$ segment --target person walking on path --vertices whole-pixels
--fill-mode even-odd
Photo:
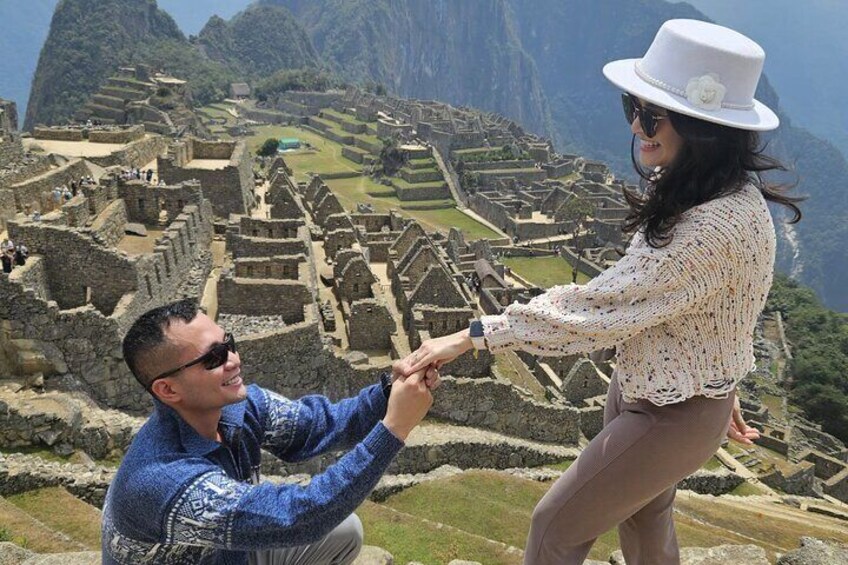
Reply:
[[[643,184],[641,192],[624,190],[630,209],[624,228],[634,234],[625,257],[585,285],[556,286],[525,304],[512,303],[501,315],[483,316],[464,331],[427,341],[397,365],[400,372],[410,373],[432,364],[438,367],[472,348],[499,351],[519,349],[544,356],[586,353],[614,346],[618,355],[605,406],[605,427],[545,495],[534,511],[525,551],[526,565],[581,565],[597,537],[616,525],[627,565],[664,565],[680,563],[672,514],[676,483],[702,466],[715,453],[725,435],[746,444],[759,437],[740,415],[735,386],[754,366],[753,332],[771,286],[775,254],[775,235],[767,201],[785,205],[794,213],[793,223],[801,219],[798,201],[760,179],[760,172],[786,169],[761,151],[758,133],[778,127],[777,115],[753,98],[765,56],[757,43],[731,29],[695,20],[671,20],[663,24],[644,57],[612,62],[603,67],[604,76],[623,91],[622,102],[633,136],[630,153]]]

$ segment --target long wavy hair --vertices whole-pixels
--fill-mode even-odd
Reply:
[[[684,141],[673,162],[659,171],[649,170],[639,164],[635,153],[636,135],[631,142],[631,158],[637,173],[641,178],[641,193],[624,188],[624,196],[631,209],[625,220],[624,230],[630,233],[643,228],[648,245],[657,248],[667,245],[673,237],[673,231],[682,213],[693,207],[714,199],[738,192],[752,177],[766,200],[788,207],[793,214],[790,223],[797,223],[802,215],[797,203],[804,199],[788,196],[784,193],[794,185],[775,185],[764,182],[759,174],[768,171],[788,171],[776,158],[765,155],[757,132],[728,127],[668,111],[669,121]]]

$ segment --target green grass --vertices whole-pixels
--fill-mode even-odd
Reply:
[[[761,495],[766,493],[757,486],[753,484],[747,482],[743,482],[728,493],[729,495],[738,496],[748,496]]]
[[[503,548],[465,533],[439,527],[435,524],[425,522],[414,516],[399,513],[386,506],[367,501],[355,511],[364,525],[366,544],[379,546],[392,553],[395,563],[406,563],[412,561],[418,561],[428,565],[442,565],[456,559],[470,559],[493,565],[519,565],[522,561],[521,556],[508,554]]]
[[[61,487],[51,487],[9,496],[7,500],[17,507],[55,531],[63,533],[93,550],[100,549],[100,512],[95,508],[78,499]]]
[[[542,288],[549,288],[553,286],[570,284],[572,280],[572,268],[565,260],[558,256],[546,256],[544,257],[505,257],[500,260],[514,272],[523,278]],[[584,284],[591,279],[583,273],[578,273],[577,284]]]
[[[450,209],[430,210],[417,210],[404,212],[408,215],[419,220],[424,225],[443,232],[448,232],[451,227],[455,227],[463,232],[466,240],[474,240],[483,238],[492,239],[498,239],[502,237],[494,231],[470,217],[455,208]],[[412,203],[406,202],[405,206]]]
[[[381,546],[394,554],[395,562],[404,563],[415,560],[430,564],[442,564],[454,559],[466,559],[489,563],[520,563],[520,558],[499,555],[481,537],[523,548],[534,507],[551,485],[490,472],[474,471],[437,481],[423,483],[390,497],[383,505],[365,503],[357,511],[365,526],[366,543]],[[804,535],[848,542],[848,529],[842,534],[807,523],[799,510],[797,520],[764,514],[761,508],[744,508],[694,496],[679,494],[675,503],[675,523],[681,547],[710,547],[726,544],[756,544],[765,548],[773,562],[776,551],[784,552],[797,547],[798,537]],[[588,558],[604,561],[619,547],[617,533],[613,528],[597,539]],[[438,528],[430,522],[442,523],[456,529]],[[431,522],[415,521],[423,517]],[[740,492],[751,494],[740,487]]]
[[[782,398],[774,395],[764,394],[759,398],[768,409],[771,416],[780,420],[785,420],[786,415],[785,414]]]
[[[574,460],[564,460],[557,463],[551,464],[547,464],[542,467],[544,467],[556,470],[563,471],[567,470],[574,462]]]
[[[293,169],[296,182],[308,180],[308,173],[361,172],[361,167],[341,155],[342,145],[312,132],[295,126],[262,126],[255,129],[255,134],[247,138],[248,147],[254,154],[266,139],[287,137],[296,138],[311,145],[314,149],[310,150],[303,149],[282,154],[284,161]]]
[[[401,178],[393,177],[391,180],[392,184],[401,190],[409,190],[413,191],[423,189],[444,188],[445,192],[449,193],[446,183],[443,181],[437,181],[414,183],[410,183]]]
[[[707,470],[712,471],[718,470],[724,468],[724,466],[719,459],[715,456],[713,456],[704,464],[702,468]]]

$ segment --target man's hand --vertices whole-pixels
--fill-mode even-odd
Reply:
[[[426,368],[424,376],[424,381],[427,387],[431,391],[433,391],[439,387],[441,383],[440,373],[437,367],[433,365]],[[392,368],[392,381],[393,383],[400,379],[405,378],[405,376],[402,372],[401,368],[402,360],[398,360],[393,363]]]
[[[382,421],[385,426],[400,440],[405,441],[412,429],[417,426],[427,413],[433,402],[432,396],[425,381],[425,369],[406,377],[397,378],[393,383],[386,414]]]
[[[432,365],[436,368],[440,368],[443,364],[451,361],[473,347],[468,328],[455,333],[425,341],[421,345],[417,350],[395,364],[392,369],[403,375],[408,375]]]
[[[729,429],[727,434],[728,438],[741,444],[746,445],[753,445],[753,441],[760,438],[760,434],[758,430],[747,425],[741,413],[741,407],[737,396],[731,416]]]

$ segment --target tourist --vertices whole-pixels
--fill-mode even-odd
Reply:
[[[73,197],[73,195],[70,190],[66,187],[65,187],[62,194],[65,201],[70,201]]]
[[[437,371],[427,370],[393,380],[389,372],[382,375],[379,383],[363,388],[356,397],[333,404],[324,396],[312,395],[294,401],[254,385],[245,386],[234,338],[198,309],[194,301],[184,300],[145,312],[130,328],[123,342],[123,356],[137,380],[154,398],[154,412],[134,438],[108,490],[103,511],[102,536],[102,563],[316,563],[351,564],[362,544],[362,526],[353,511],[363,502],[432,403],[431,390],[440,384]],[[310,485],[259,483],[260,447],[287,461],[300,461],[328,452],[351,450],[325,471],[313,477]]]
[[[32,215],[32,221],[36,222],[40,222],[41,220],[41,215],[40,211],[36,210]]]
[[[20,244],[14,247],[14,263],[19,266],[24,266],[28,257],[28,248],[24,244]]]
[[[146,181],[149,185],[150,184],[152,180],[154,172],[152,168],[148,168],[146,172]]]
[[[2,262],[2,271],[7,274],[12,272],[14,256],[9,251],[9,250],[4,248],[0,256],[0,262]]]
[[[500,315],[485,316],[464,331],[427,341],[396,366],[402,374],[433,364],[438,366],[473,348],[497,352],[518,349],[545,356],[585,353],[616,346],[617,360],[606,401],[605,426],[536,506],[525,551],[525,564],[582,564],[596,538],[616,525],[627,564],[679,564],[679,553],[672,517],[676,483],[700,468],[716,451],[725,436],[748,445],[760,435],[743,420],[736,394],[736,383],[754,367],[753,333],[771,285],[775,254],[775,234],[767,202],[787,206],[799,221],[798,199],[788,197],[759,177],[761,172],[785,169],[775,160],[762,154],[758,132],[778,127],[777,115],[753,98],[765,55],[756,43],[732,30],[700,21],[672,20],[662,26],[644,58],[612,62],[603,68],[607,79],[623,90],[623,105],[633,136],[633,162],[643,181],[642,191],[624,191],[630,210],[624,227],[634,234],[627,255],[585,285],[556,286],[525,304],[513,303]]]

